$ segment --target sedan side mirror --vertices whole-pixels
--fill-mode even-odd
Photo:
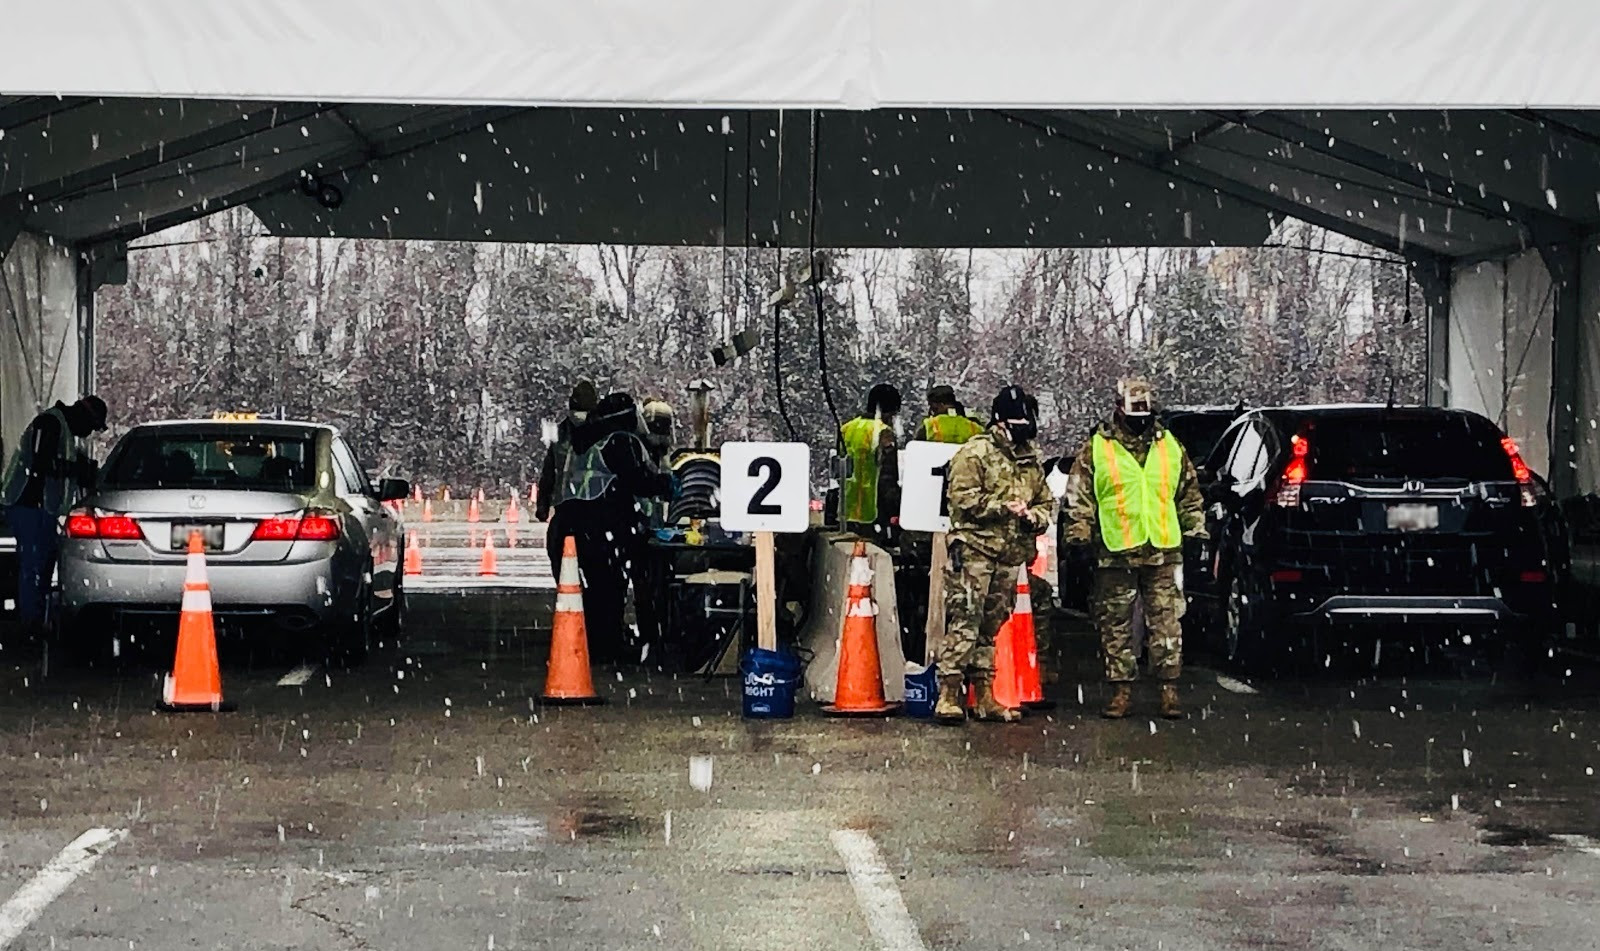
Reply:
[[[378,500],[384,502],[405,500],[411,493],[411,486],[407,480],[394,478],[385,478],[379,481],[378,490]]]

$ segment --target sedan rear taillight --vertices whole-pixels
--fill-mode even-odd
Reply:
[[[319,541],[333,540],[339,538],[339,524],[336,518],[323,514],[308,514],[301,516],[286,516],[267,518],[258,523],[252,535],[252,541],[289,542],[298,540]]]
[[[73,539],[142,540],[143,534],[135,520],[127,515],[115,514],[98,516],[85,512],[69,514],[66,525],[66,536]]]

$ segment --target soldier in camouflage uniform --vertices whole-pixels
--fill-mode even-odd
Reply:
[[[1107,681],[1114,685],[1114,695],[1102,714],[1110,719],[1126,717],[1131,707],[1131,684],[1138,674],[1133,643],[1133,606],[1136,598],[1143,597],[1150,669],[1162,684],[1161,715],[1171,719],[1183,717],[1176,684],[1181,670],[1181,593],[1177,580],[1184,537],[1205,537],[1203,503],[1193,466],[1182,446],[1154,417],[1151,388],[1146,381],[1133,379],[1118,383],[1116,409],[1111,419],[1101,424],[1076,458],[1068,485],[1065,542],[1095,546],[1097,561],[1091,593],[1091,611],[1100,634]]]
[[[993,402],[990,428],[963,444],[950,463],[947,492],[950,521],[949,564],[946,574],[946,630],[935,658],[941,687],[934,717],[941,723],[964,723],[963,678],[969,674],[974,683],[976,717],[1012,722],[1021,718],[1021,711],[1000,706],[993,693],[995,635],[1013,612],[1019,567],[1034,558],[1036,537],[1049,529],[1055,507],[1035,444],[1037,419],[1022,388],[1013,386],[1003,389]]]

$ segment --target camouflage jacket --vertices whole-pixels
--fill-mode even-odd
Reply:
[[[950,463],[947,490],[952,542],[957,542],[1006,566],[1017,566],[1032,560],[1036,551],[1035,537],[1047,531],[1054,515],[1055,499],[1047,486],[1039,452],[1035,447],[1018,448],[1001,432],[994,430],[979,434],[961,446]],[[1008,501],[1019,500],[1028,506],[1025,517],[1012,514],[1007,508]]]
[[[1093,439],[1086,440],[1076,458],[1069,475],[1062,539],[1064,544],[1093,544],[1098,564],[1103,567],[1125,567],[1182,563],[1182,550],[1161,550],[1147,544],[1131,550],[1114,554],[1107,549],[1098,525],[1098,504],[1095,496]],[[1194,466],[1185,449],[1182,455],[1182,469],[1175,500],[1180,527],[1185,537],[1206,538],[1204,507]],[[1154,441],[1167,430],[1158,422],[1144,435],[1134,434],[1112,420],[1099,424],[1095,433],[1120,442],[1142,466]]]

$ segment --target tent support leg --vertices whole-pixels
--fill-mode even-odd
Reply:
[[[1578,368],[1580,337],[1580,275],[1581,249],[1577,242],[1541,246],[1539,250],[1554,285],[1552,327],[1551,405],[1549,426],[1550,460],[1549,482],[1558,499],[1576,493],[1577,477],[1575,453],[1578,398]]]
[[[1415,279],[1423,295],[1426,324],[1426,344],[1425,365],[1426,383],[1423,398],[1428,406],[1444,406],[1448,404],[1450,308],[1451,266],[1445,259],[1432,255],[1410,254],[1408,258],[1410,278]]]

